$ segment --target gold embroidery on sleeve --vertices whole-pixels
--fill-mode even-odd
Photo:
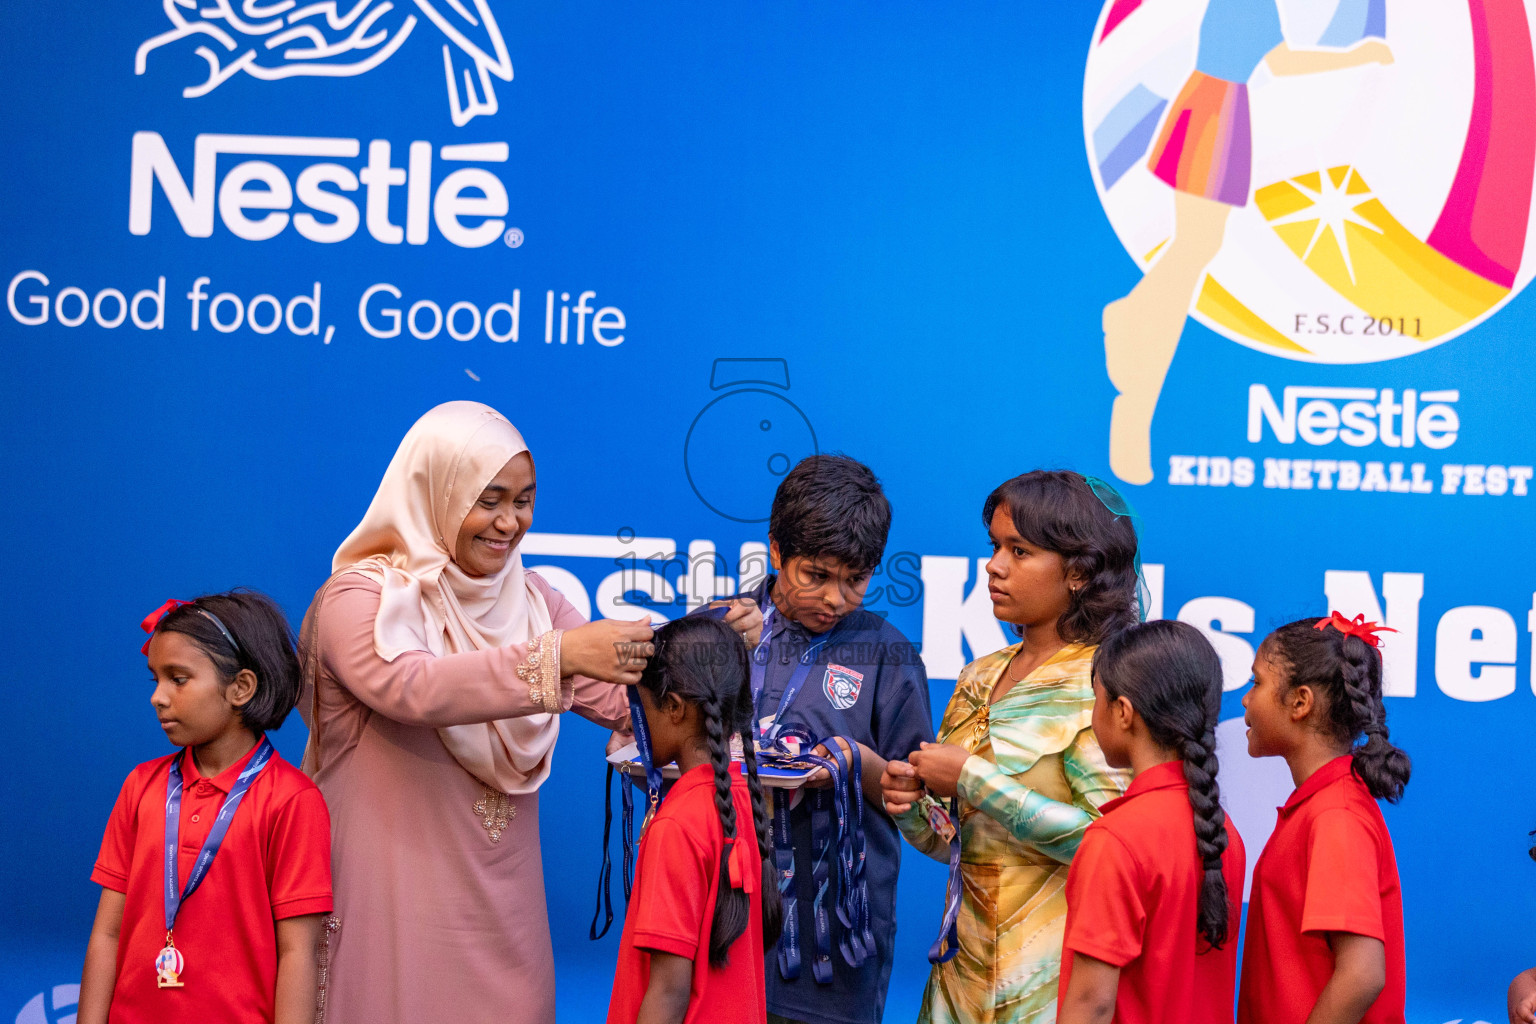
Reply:
[[[317,995],[315,1024],[321,1024],[325,1022],[331,952],[335,933],[340,927],[339,917],[334,912],[325,918],[317,948]]]
[[[560,642],[564,630],[553,630],[543,633],[528,644],[528,656],[516,669],[518,676],[527,684],[531,701],[539,705],[546,713],[559,714],[564,710],[560,664]]]

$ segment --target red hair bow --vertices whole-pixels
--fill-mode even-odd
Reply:
[[[146,616],[141,623],[141,629],[150,635],[141,648],[141,653],[146,655],[150,640],[160,621],[168,614],[176,609],[194,602],[175,599],[170,599]]]
[[[751,852],[748,845],[750,840],[745,836],[738,836],[727,841],[732,847],[727,857],[729,882],[733,888],[740,889],[749,894],[754,893],[757,887],[756,879],[759,872],[752,871],[746,862]]]
[[[1398,632],[1393,628],[1365,621],[1363,614],[1359,614],[1352,620],[1348,619],[1335,609],[1329,617],[1318,620],[1313,628],[1321,630],[1331,626],[1347,636],[1355,636],[1373,647],[1381,647],[1381,640],[1376,634],[1383,632]]]

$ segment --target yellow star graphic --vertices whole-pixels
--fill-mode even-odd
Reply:
[[[1376,199],[1374,193],[1359,182],[1363,191],[1349,192],[1351,180],[1359,180],[1352,166],[1337,183],[1329,173],[1319,173],[1319,187],[1313,190],[1296,178],[1289,183],[1309,201],[1308,206],[1270,221],[1273,226],[1294,223],[1315,222],[1314,231],[1300,258],[1306,263],[1324,232],[1331,232],[1342,256],[1351,284],[1358,284],[1345,229],[1345,224],[1354,224],[1380,235],[1382,229],[1356,212],[1358,207]]]

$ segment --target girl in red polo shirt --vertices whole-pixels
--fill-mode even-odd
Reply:
[[[643,672],[637,687],[657,767],[675,761],[682,773],[647,824],[638,851],[633,898],[624,927],[607,1024],[761,1024],[765,1017],[764,947],[776,942],[780,928],[780,900],[772,867],[766,807],[758,778],[751,734],[752,700],[746,648],[737,634],[720,620],[699,616],[673,621],[656,631],[654,655]],[[747,776],[732,761],[731,742],[741,737]]]
[[[331,911],[329,816],[319,791],[309,779],[278,756],[264,733],[279,726],[297,701],[300,675],[290,629],[276,603],[256,592],[237,591],[185,601],[169,601],[143,621],[150,638],[143,647],[154,684],[150,699],[168,739],[182,750],[137,766],[127,779],[111,814],[92,877],[103,889],[85,960],[76,1019],[81,1024],[312,1024],[316,1014],[317,948],[323,915]]]
[[[1393,845],[1376,800],[1398,801],[1410,776],[1410,758],[1389,742],[1382,699],[1382,664],[1376,634],[1384,629],[1357,616],[1352,622],[1336,612],[1326,619],[1293,621],[1267,636],[1253,663],[1254,684],[1243,700],[1250,755],[1285,757],[1297,787],[1280,811],[1277,825],[1257,863],[1252,881],[1238,1011],[1239,1024],[1403,1024],[1405,1008],[1405,975],[1402,903]]]
[[[1214,737],[1223,690],[1220,660],[1203,634],[1185,623],[1160,619],[1112,634],[1099,647],[1093,660],[1093,729],[1109,766],[1132,769],[1135,778],[1123,796],[1102,806],[1103,816],[1088,827],[1069,871],[1058,1024],[1231,1024],[1245,859],[1242,841],[1221,810]]]

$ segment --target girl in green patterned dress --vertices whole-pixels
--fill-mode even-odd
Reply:
[[[1100,806],[1122,794],[1130,777],[1108,767],[1091,729],[1093,653],[1103,637],[1137,621],[1137,536],[1122,500],[1105,483],[1070,472],[1034,471],[1007,481],[989,495],[982,510],[994,553],[986,566],[995,616],[1016,628],[1020,642],[974,661],[962,671],[938,732],[938,741],[887,765],[882,781],[886,806],[911,844],[936,859],[947,862],[949,843],[931,824],[951,798],[958,796],[963,890],[958,925],[959,953],[931,970],[919,1024],[1049,1024],[1054,1023],[1066,903],[1063,890],[1073,853]]]

